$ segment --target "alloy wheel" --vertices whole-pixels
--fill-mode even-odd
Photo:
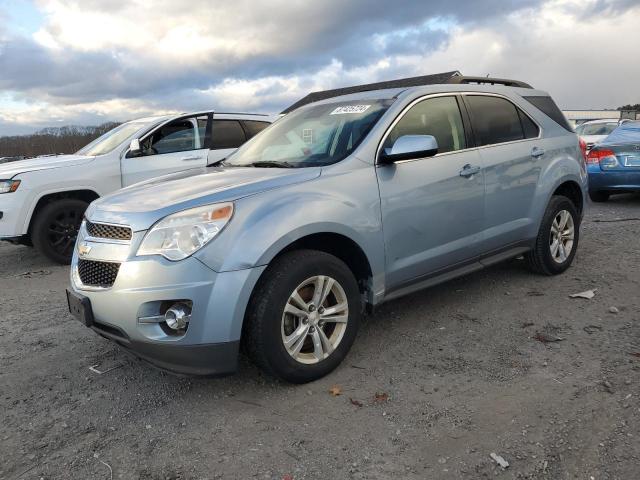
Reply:
[[[572,215],[566,210],[562,210],[557,213],[551,226],[551,233],[549,241],[549,245],[551,256],[555,262],[560,264],[565,262],[569,257],[573,248],[575,233],[575,227]]]
[[[336,280],[328,276],[318,275],[309,278],[302,282],[292,293],[286,303],[282,317],[281,328],[281,335],[284,346],[289,355],[297,361],[304,364],[315,364],[329,357],[341,343],[345,333],[349,316],[349,310],[347,297],[343,288]]]
[[[64,256],[70,256],[73,250],[82,220],[83,212],[76,210],[67,210],[59,213],[50,223],[48,229],[48,237],[51,247],[57,253]]]

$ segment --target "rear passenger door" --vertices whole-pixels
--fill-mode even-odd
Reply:
[[[240,120],[230,119],[217,119],[213,117],[210,150],[208,154],[208,163],[213,163],[221,160],[225,158],[243,144],[248,139]]]
[[[483,245],[485,253],[500,249],[527,239],[527,235],[533,221],[531,208],[545,154],[540,135],[540,127],[521,109],[508,99],[497,95],[479,94],[467,94],[463,97],[469,111],[476,141],[483,162],[485,185],[485,231]]]

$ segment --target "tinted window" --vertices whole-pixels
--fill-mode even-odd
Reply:
[[[258,121],[244,120],[243,123],[247,132],[247,139],[251,138],[271,124],[267,122]]]
[[[195,117],[177,120],[167,123],[156,130],[141,143],[143,155],[148,155],[165,154],[184,151],[200,149],[204,148],[204,137],[202,133],[205,129],[200,127],[204,121],[206,125],[206,117]],[[195,128],[197,124],[200,128]]]
[[[390,149],[398,138],[405,135],[431,135],[435,137],[438,143],[438,154],[466,148],[464,129],[458,104],[455,97],[435,97],[420,102],[411,108],[394,127],[385,141],[383,149]]]
[[[244,131],[238,120],[214,120],[213,123],[212,144],[211,149],[221,149],[236,148],[242,145],[246,140]]]
[[[529,139],[531,138],[535,138],[539,136],[539,129],[537,125],[530,119],[531,118],[519,109],[517,109],[519,114],[521,123],[524,133],[525,138]]]
[[[511,102],[499,97],[475,95],[468,95],[467,100],[473,121],[474,129],[479,146],[495,144],[524,139],[524,135],[522,126],[517,108]]]
[[[561,126],[572,133],[573,130],[567,121],[564,115],[557,106],[551,97],[547,96],[525,96],[523,98],[531,103]]]

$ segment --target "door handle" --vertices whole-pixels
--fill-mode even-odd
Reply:
[[[545,150],[541,148],[537,147],[533,147],[532,151],[531,152],[531,156],[534,160],[535,159],[542,157],[545,153]]]
[[[470,164],[466,164],[458,174],[462,177],[468,178],[480,172],[481,168],[480,166],[475,166]]]
[[[201,160],[204,158],[200,156],[192,156],[190,157],[183,157],[179,160],[184,161],[190,161]]]

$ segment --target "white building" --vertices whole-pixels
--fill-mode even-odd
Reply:
[[[625,118],[632,119],[640,119],[640,112],[632,111],[606,110],[563,110],[563,113],[569,122],[575,126],[590,120],[609,119],[617,120]]]

